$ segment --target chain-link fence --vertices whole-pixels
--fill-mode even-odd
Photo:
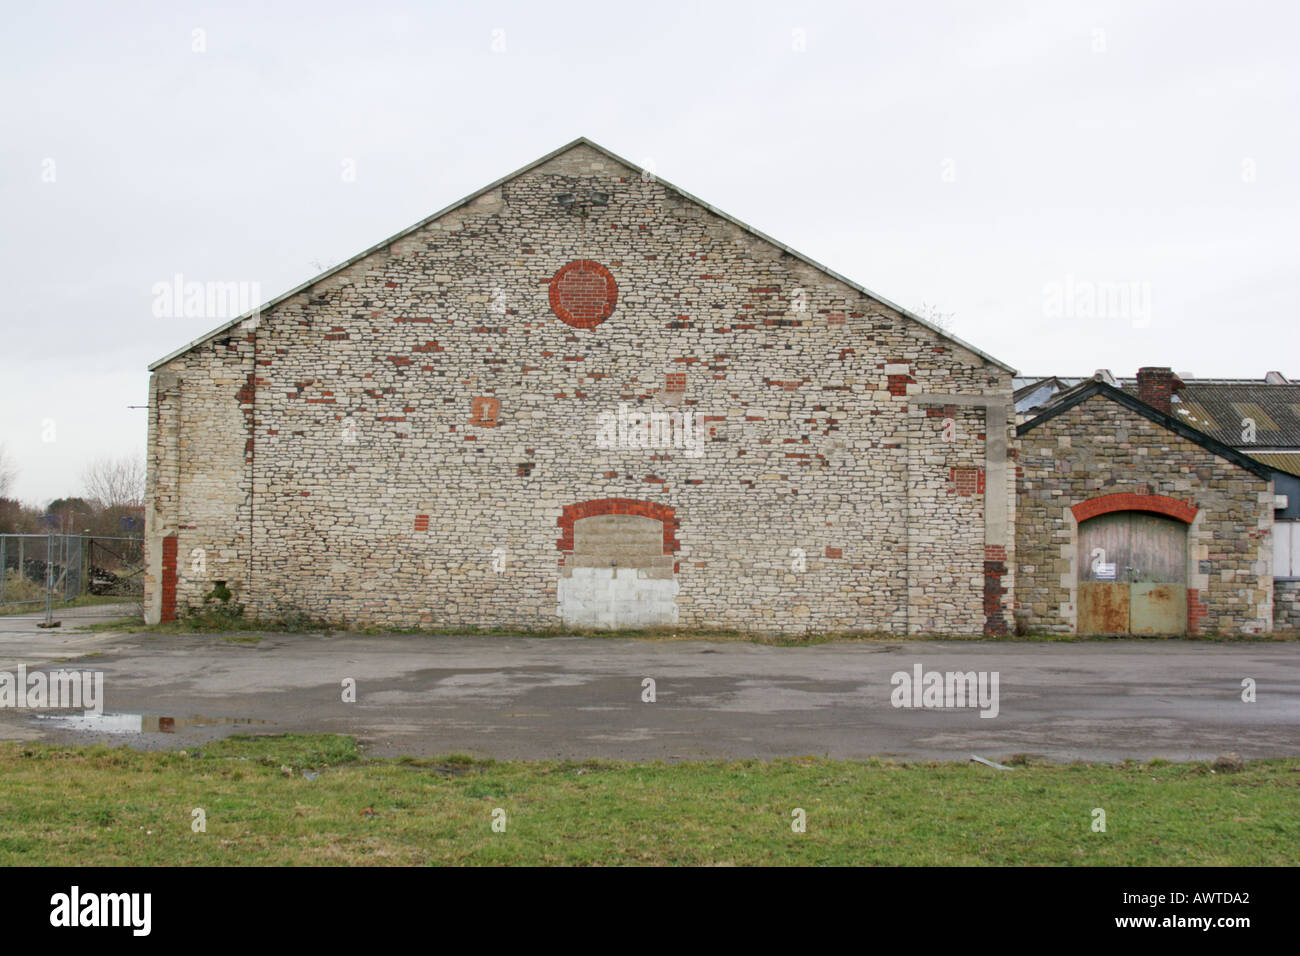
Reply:
[[[117,598],[123,603],[138,603],[143,597],[144,554],[142,537],[96,537],[89,534],[0,534],[0,614],[68,607],[69,603],[90,597]]]

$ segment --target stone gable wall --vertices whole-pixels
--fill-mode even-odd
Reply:
[[[677,619],[682,627],[980,633],[992,618],[1009,618],[1015,547],[1007,527],[985,529],[985,495],[1000,497],[1009,522],[1017,505],[1012,470],[986,462],[985,407],[924,399],[949,394],[1010,403],[1011,373],[592,149],[579,146],[520,176],[159,368],[151,383],[149,614],[161,614],[161,540],[177,535],[179,609],[196,604],[219,578],[256,614],[292,607],[333,620],[394,625],[555,627],[565,508],[612,498],[646,503],[674,514]],[[629,447],[636,414],[656,414],[646,435],[658,447]],[[989,588],[989,559],[1007,564]],[[1015,431],[1006,423],[994,438],[1005,446]]]

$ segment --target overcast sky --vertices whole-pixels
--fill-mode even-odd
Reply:
[[[0,439],[19,470],[15,495],[34,504],[80,491],[80,471],[94,457],[143,452],[147,365],[221,323],[220,318],[155,317],[153,285],[171,280],[256,282],[266,300],[583,134],[898,304],[947,314],[952,332],[1025,373],[1089,374],[1101,366],[1129,376],[1141,365],[1168,365],[1206,377],[1261,376],[1271,368],[1300,380],[1300,70],[1295,53],[1300,7],[1293,3],[1185,2],[543,3],[81,3],[6,4],[0,20],[0,278]]]

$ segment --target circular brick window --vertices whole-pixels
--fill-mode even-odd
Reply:
[[[564,265],[552,278],[549,288],[549,299],[552,310],[564,323],[577,328],[592,328],[606,320],[613,313],[617,300],[617,284],[612,274],[601,264],[591,260],[577,260]]]

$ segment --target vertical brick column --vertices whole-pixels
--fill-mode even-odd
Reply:
[[[162,544],[162,588],[160,621],[164,623],[176,620],[176,596],[178,579],[177,568],[177,538],[174,533],[165,537]]]
[[[1207,605],[1201,600],[1199,588],[1187,588],[1187,634],[1197,634],[1202,632],[1202,625],[1208,611]]]
[[[1007,570],[1006,562],[1007,558],[1005,546],[986,545],[984,565],[984,597],[983,604],[985,620],[983,633],[988,636],[997,636],[1006,635],[1008,631],[1003,602],[1003,597],[1007,592],[1002,580]]]

